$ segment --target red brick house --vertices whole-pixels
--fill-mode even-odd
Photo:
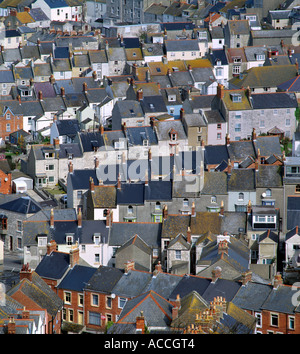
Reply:
[[[12,192],[12,182],[10,170],[11,170],[7,160],[5,159],[0,159],[0,194],[11,194]]]
[[[27,308],[34,310],[46,310],[46,325],[45,334],[60,334],[61,330],[62,314],[63,302],[56,293],[52,291],[49,287],[36,272],[31,270],[28,265],[23,265],[23,266],[20,272],[20,282],[10,289],[7,294],[12,298]]]
[[[23,115],[18,114],[18,115],[14,114],[12,110],[8,107],[5,106],[0,114],[0,138],[4,139],[2,140],[9,141],[9,135],[13,132],[23,129]]]

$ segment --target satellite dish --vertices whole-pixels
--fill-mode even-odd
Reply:
[[[266,193],[262,193],[262,197],[265,198],[266,197]]]
[[[111,299],[112,297],[114,299],[116,296],[113,292],[111,295]]]

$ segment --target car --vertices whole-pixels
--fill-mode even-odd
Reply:
[[[63,204],[67,204],[67,195],[63,195],[60,199]]]

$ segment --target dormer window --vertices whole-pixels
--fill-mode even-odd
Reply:
[[[94,244],[99,245],[101,242],[101,235],[99,234],[95,234],[93,238],[94,240]]]
[[[232,101],[235,102],[241,102],[242,100],[242,98],[241,94],[236,94],[232,93],[231,96]]]
[[[73,243],[73,235],[66,235],[66,244],[68,245],[72,245]]]

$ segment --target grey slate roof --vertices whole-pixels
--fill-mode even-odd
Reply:
[[[59,284],[56,288],[81,292],[86,286],[91,278],[97,270],[97,268],[84,266],[76,264],[67,274]]]
[[[131,238],[132,236],[137,235],[148,245],[153,248],[160,248],[161,227],[161,223],[151,223],[137,222],[133,223],[121,222],[114,222],[112,225],[109,237],[109,246],[121,246]]]
[[[92,276],[89,280],[88,284],[86,285],[85,289],[91,291],[95,291],[103,293],[107,293],[111,294],[113,291],[114,286],[115,286],[123,275],[123,271],[119,269],[110,267],[102,266],[100,266],[97,270]]]
[[[232,169],[231,175],[228,182],[228,191],[255,191],[256,186],[255,185],[255,170],[253,169],[244,169],[240,168],[238,169]]]

